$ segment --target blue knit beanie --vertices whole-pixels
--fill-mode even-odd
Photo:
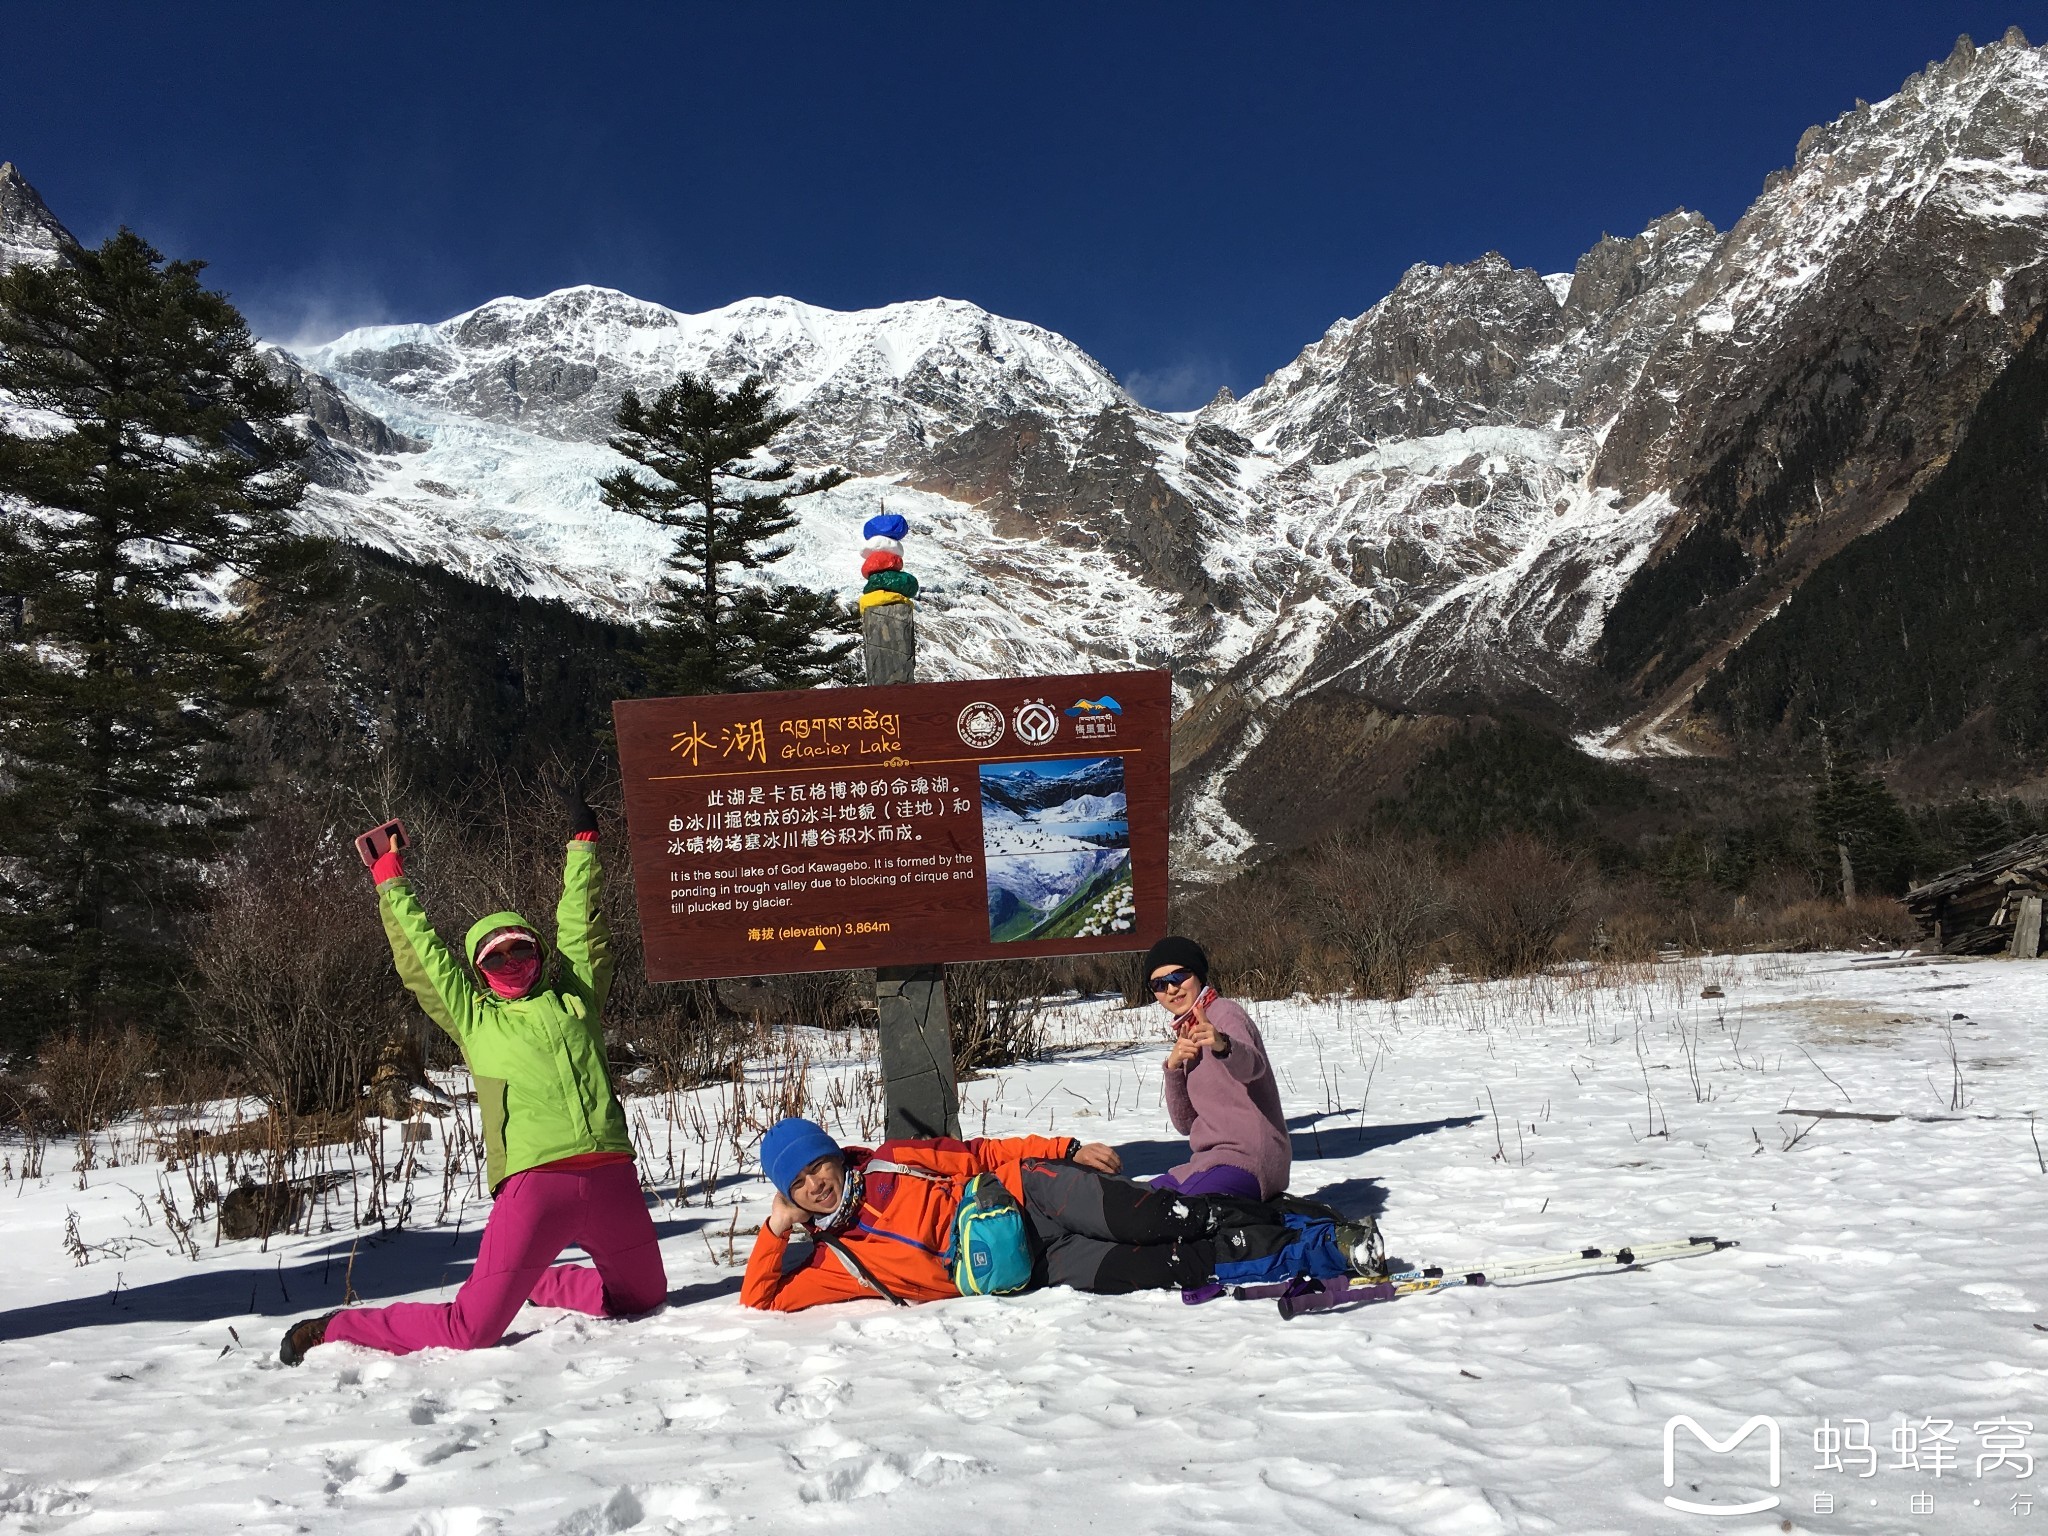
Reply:
[[[790,1117],[782,1120],[768,1130],[761,1143],[760,1158],[763,1171],[778,1191],[787,1197],[795,1180],[808,1166],[824,1157],[844,1158],[841,1147],[816,1122],[798,1117]]]

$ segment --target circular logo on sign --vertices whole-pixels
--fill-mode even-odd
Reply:
[[[1042,700],[1028,701],[1016,711],[1012,723],[1019,739],[1029,745],[1036,746],[1045,744],[1053,739],[1059,728],[1059,715]]]
[[[1005,722],[1002,710],[988,702],[978,701],[965,706],[957,718],[957,732],[964,744],[977,749],[991,749],[1002,740],[1005,732]]]

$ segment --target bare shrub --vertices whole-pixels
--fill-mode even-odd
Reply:
[[[1893,899],[1861,897],[1853,909],[1836,900],[1811,899],[1758,913],[1758,922],[1747,926],[1746,942],[1739,945],[1717,943],[1716,947],[1782,950],[1819,950],[1910,947],[1920,941],[1920,930],[1903,904]],[[1718,927],[1714,931],[1716,939],[1722,937]]]
[[[1044,1053],[1044,1041],[1039,1019],[1041,1003],[1053,986],[1046,966],[1030,961],[979,961],[946,967],[947,1005],[956,1075],[964,1080],[984,1070],[1033,1059]]]
[[[1459,947],[1468,966],[1484,976],[1520,975],[1542,967],[1558,957],[1559,945],[1588,891],[1591,876],[1580,859],[1558,852],[1524,834],[1510,833],[1476,851],[1457,874],[1454,901]]]
[[[632,1017],[613,1024],[610,1033],[613,1072],[624,1090],[626,1079],[637,1079],[637,1086],[664,1093],[685,1091],[716,1082],[737,1080],[757,1039],[757,1027],[745,1018],[720,1010],[708,984],[694,982],[671,989],[679,995],[664,1007],[649,997]]]
[[[771,1002],[761,1021],[768,1024],[838,1030],[853,1028],[871,1018],[873,1009],[871,981],[865,997],[859,973],[844,971],[826,971],[788,974],[766,978],[766,994]]]
[[[1653,961],[1680,929],[1680,915],[1651,878],[1639,875],[1613,883],[1589,879],[1573,921],[1558,946],[1559,956],[1632,964]]]
[[[45,1041],[38,1052],[32,1081],[41,1100],[58,1129],[80,1134],[97,1131],[150,1100],[153,1094],[152,1070],[157,1052],[153,1039],[131,1027],[127,1030],[57,1035]]]
[[[1303,880],[1312,925],[1321,939],[1346,959],[1350,983],[1366,995],[1403,998],[1410,994],[1414,977],[1426,967],[1425,955],[1443,933],[1450,905],[1447,885],[1434,851],[1424,844],[1390,836],[1374,837],[1338,836],[1323,844]]]
[[[1311,968],[1309,927],[1297,888],[1266,870],[1226,882],[1188,902],[1180,915],[1181,929],[1202,944],[1211,959],[1212,977],[1220,989],[1251,1000],[1288,997],[1308,983]]]
[[[188,988],[197,1040],[242,1074],[251,1091],[282,1114],[295,1115],[351,1110],[370,1076],[381,1044],[391,1033],[412,1027],[367,880],[346,836],[309,814],[289,812],[272,817],[246,838],[223,872],[193,953],[194,977]]]
[[[0,1132],[17,1133],[26,1136],[43,1136],[58,1130],[52,1112],[29,1072],[10,1068],[0,1069]],[[32,1061],[22,1066],[32,1068]]]

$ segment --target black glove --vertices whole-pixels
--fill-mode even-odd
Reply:
[[[562,774],[552,777],[550,787],[562,802],[572,835],[596,834],[599,829],[596,814],[587,801],[580,781],[574,776]]]

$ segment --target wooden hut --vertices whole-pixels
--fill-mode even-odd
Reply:
[[[2007,952],[2018,958],[2034,958],[2040,954],[2044,895],[2048,897],[2048,834],[2038,834],[2005,846],[1909,890],[1904,901],[1941,952],[1951,954],[1989,954]]]

